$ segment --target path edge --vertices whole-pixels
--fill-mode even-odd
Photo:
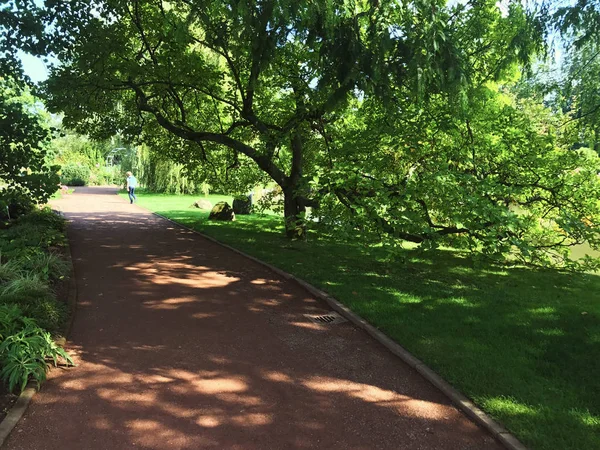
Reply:
[[[16,401],[12,406],[5,417],[0,424],[0,447],[2,446],[27,409],[30,402],[36,390],[33,384],[29,383],[25,390],[20,394]]]
[[[0,447],[1,447],[25,413],[34,395],[37,391],[33,382],[29,382],[27,386],[11,407],[4,418],[0,423]],[[56,340],[59,345],[64,346],[73,324],[76,311],[77,297],[77,288],[73,261],[66,222],[64,233],[66,240],[66,246],[68,251],[65,254],[70,267],[69,282],[67,298],[67,305],[69,309],[69,318],[61,331],[62,336]],[[54,211],[58,214],[65,218],[60,211]]]
[[[138,207],[179,227],[199,235],[206,239],[253,261],[267,268],[286,279],[294,281],[314,296],[324,301],[334,310],[367,333],[408,365],[413,368],[423,377],[449,398],[455,406],[477,424],[489,432],[508,450],[527,450],[529,449],[504,427],[498,423],[434,371],[404,348],[333,297],[305,281],[287,272],[205,234],[148,209],[137,205]]]

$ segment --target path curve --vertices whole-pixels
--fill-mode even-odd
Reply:
[[[348,323],[333,325],[313,325],[304,315],[327,312],[327,306],[297,286],[257,264],[119,198],[111,188],[78,188],[75,193],[55,202],[70,221],[69,233],[78,289],[78,308],[68,347],[78,365],[76,369],[54,370],[5,444],[6,449],[247,449],[501,449],[499,444],[454,407],[444,395],[361,330]]]

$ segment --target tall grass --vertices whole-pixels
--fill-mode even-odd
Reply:
[[[37,273],[33,273],[26,273],[3,284],[3,285],[0,289],[0,297],[10,296],[8,295],[17,296],[29,297],[44,296],[50,294],[51,290],[47,282],[40,277]]]
[[[22,276],[22,269],[18,261],[12,260],[2,263],[2,258],[0,253],[0,286],[4,283],[14,280]]]

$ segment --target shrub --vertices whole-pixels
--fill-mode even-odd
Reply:
[[[19,219],[17,224],[34,224],[37,226],[42,226],[59,231],[63,231],[65,227],[65,220],[58,214],[53,211],[50,208],[46,207],[42,209],[35,210]]]
[[[30,197],[21,193],[12,192],[10,194],[0,191],[0,220],[16,219],[33,211],[34,209],[34,202]]]
[[[90,185],[118,185],[123,183],[124,179],[120,170],[118,166],[113,166],[109,167],[103,166],[94,169],[90,177]]]
[[[32,296],[30,291],[26,295],[8,294],[0,296],[0,306],[18,306],[23,312],[23,314],[36,320],[39,325],[46,330],[53,333],[58,333],[62,324],[67,316],[67,305],[56,300],[50,293],[42,296]]]
[[[34,255],[44,253],[44,249],[54,246],[62,246],[65,242],[64,236],[57,231],[29,225],[20,227],[13,227],[7,230],[0,230],[0,251],[5,260],[9,260],[17,258],[24,258],[33,257]]]
[[[65,237],[62,230],[64,229],[64,219],[49,210],[42,210],[33,212],[25,216],[21,217],[18,221],[11,223],[9,228],[0,230],[0,251],[4,259],[10,259],[30,256],[37,253],[43,253],[44,249],[51,247],[62,246],[65,244]]]
[[[0,305],[0,355],[0,363],[2,367],[0,371],[0,378],[7,386],[10,391],[22,392],[30,379],[34,379],[38,386],[46,379],[46,374],[50,363],[56,366],[61,358],[69,365],[75,365],[65,350],[56,344],[49,333],[38,326],[36,321],[23,315],[21,310],[13,305]]]
[[[50,252],[48,253],[41,252],[18,260],[21,264],[22,270],[34,273],[45,281],[56,281],[64,278],[68,273],[69,267],[65,260],[55,253]]]
[[[64,228],[64,219],[48,209],[35,211],[9,223],[9,228],[0,230],[0,305],[18,305],[25,315],[35,319],[39,325],[49,331],[58,331],[67,314],[67,306],[58,300],[51,286],[64,277],[68,272],[69,266],[58,253],[48,250],[65,244],[65,237],[61,230]]]
[[[90,168],[86,165],[79,163],[68,163],[62,166],[61,173],[61,183],[70,186],[85,186],[89,181],[91,173]]]

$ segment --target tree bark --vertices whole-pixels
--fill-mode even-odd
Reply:
[[[302,198],[296,195],[295,188],[291,186],[284,189],[284,207],[285,229],[286,237],[297,240],[306,240],[306,225],[304,216],[306,209]]]
[[[284,194],[284,216],[285,220],[286,236],[291,239],[306,240],[306,225],[305,221],[306,203],[303,198],[298,192],[302,178],[303,146],[301,135],[299,130],[295,130],[291,136],[292,164],[290,176],[286,178],[284,185],[282,186]]]

